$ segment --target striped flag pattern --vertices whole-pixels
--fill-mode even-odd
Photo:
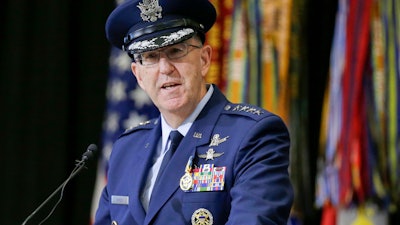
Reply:
[[[118,137],[122,133],[127,129],[151,118],[158,116],[160,114],[147,95],[137,84],[136,79],[130,70],[131,60],[126,53],[116,48],[112,48],[111,51],[109,63],[109,76],[106,94],[107,103],[103,127],[101,151],[101,155],[99,160],[96,181],[93,195],[91,217],[92,223],[94,218],[101,192],[106,183],[107,179],[106,175],[109,156],[110,155],[113,143]]]
[[[400,146],[399,121],[400,109],[399,104],[400,90],[400,47],[400,2],[391,0],[340,0],[337,14],[334,41],[332,46],[329,84],[326,94],[325,108],[322,122],[321,143],[322,152],[317,180],[316,204],[323,209],[321,225],[341,224],[341,222],[336,223],[339,210],[342,214],[343,209],[358,208],[357,218],[351,223],[355,224],[368,217],[364,208],[367,203],[372,203],[382,210],[388,212],[400,204],[399,174]],[[346,225],[352,222],[347,220]],[[368,218],[371,222],[374,218]]]

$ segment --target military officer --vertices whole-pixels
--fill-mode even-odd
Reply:
[[[216,10],[208,0],[127,0],[112,12],[106,21],[106,35],[111,44],[125,51],[132,59],[131,69],[139,85],[150,97],[160,112],[160,116],[130,129],[123,133],[114,144],[109,163],[108,182],[102,193],[95,218],[95,225],[117,224],[132,225],[188,225],[219,225],[223,224],[250,225],[261,224],[265,225],[286,224],[293,201],[293,192],[288,173],[290,140],[288,130],[280,117],[261,108],[247,104],[232,104],[215,85],[206,83],[205,78],[210,66],[212,49],[205,41],[205,34],[212,26],[216,19]]]

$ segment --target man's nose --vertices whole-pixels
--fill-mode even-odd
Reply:
[[[160,72],[167,75],[173,72],[174,71],[174,67],[170,60],[165,54],[161,52],[159,60],[159,66]]]

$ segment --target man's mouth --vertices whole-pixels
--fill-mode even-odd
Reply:
[[[164,89],[170,89],[179,85],[178,83],[168,83],[170,84],[165,84],[161,87]]]

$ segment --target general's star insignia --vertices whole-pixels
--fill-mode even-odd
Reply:
[[[218,157],[224,154],[224,152],[220,153],[216,153],[214,149],[211,148],[207,150],[206,154],[199,154],[198,157],[200,158],[204,158],[207,160],[205,161],[210,160],[214,160],[214,158]]]

